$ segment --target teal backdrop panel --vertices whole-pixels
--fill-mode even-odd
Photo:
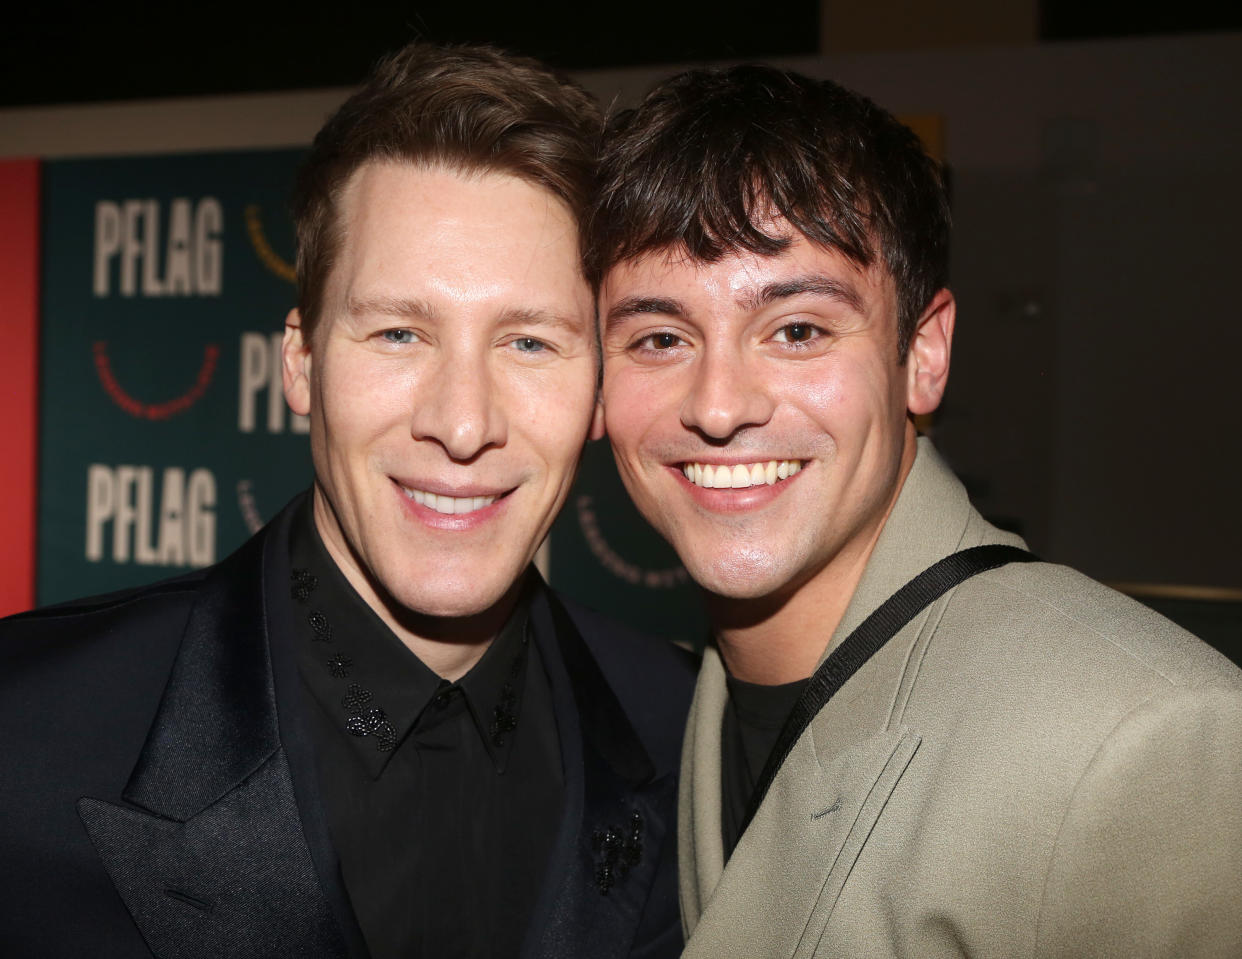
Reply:
[[[155,580],[222,559],[311,480],[306,423],[289,415],[280,388],[279,345],[285,314],[296,302],[292,268],[294,244],[287,200],[301,151],[278,151],[52,161],[44,167],[44,248],[42,288],[37,600],[43,604]]]
[[[643,631],[673,639],[699,649],[707,638],[708,626],[702,599],[671,547],[647,524],[627,497],[606,440],[588,444],[576,482],[550,534],[549,579],[553,585],[587,605]]]

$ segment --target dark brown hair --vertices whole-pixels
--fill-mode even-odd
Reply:
[[[565,203],[578,224],[581,237],[594,191],[596,154],[602,121],[597,103],[580,87],[532,59],[508,55],[484,46],[444,47],[415,42],[379,62],[362,88],[343,104],[318,133],[299,173],[292,204],[297,240],[298,305],[307,337],[311,336],[321,313],[324,288],[340,245],[338,197],[356,170],[371,161],[399,161],[466,172],[499,172],[547,189]]]
[[[607,124],[600,174],[600,193],[588,229],[588,275],[596,285],[616,263],[663,249],[680,249],[699,261],[711,262],[738,250],[772,256],[788,246],[789,239],[763,231],[766,214],[777,213],[809,240],[838,251],[864,268],[880,257],[895,283],[898,299],[898,353],[903,362],[918,315],[947,280],[950,227],[949,209],[941,172],[911,131],[869,100],[835,84],[763,66],[749,65],[723,70],[692,70],[656,86],[636,109],[620,112]]]

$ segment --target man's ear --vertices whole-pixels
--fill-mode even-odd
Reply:
[[[598,440],[604,437],[605,433],[605,424],[603,406],[601,398],[597,396],[592,416],[591,426],[589,436],[589,440]]]
[[[908,376],[907,385],[907,405],[910,412],[916,415],[931,413],[939,406],[946,388],[950,365],[951,346],[955,323],[956,301],[949,289],[941,289],[936,293],[918,321],[910,342],[906,362]]]
[[[288,405],[295,414],[306,416],[310,411],[310,381],[312,357],[309,343],[304,335],[302,317],[295,307],[287,314],[282,349],[282,372],[283,390]]]

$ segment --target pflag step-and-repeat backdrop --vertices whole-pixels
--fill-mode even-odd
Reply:
[[[301,150],[0,163],[0,175],[17,184],[0,195],[7,223],[37,185],[42,200],[22,248],[38,243],[38,402],[33,412],[6,393],[4,414],[37,434],[37,483],[24,509],[33,543],[15,562],[33,581],[33,596],[5,600],[4,613],[139,584],[214,563],[241,544],[312,479],[306,420],[287,411],[281,389],[279,350],[285,314],[295,304],[293,235],[287,200]],[[590,605],[645,629],[698,643],[706,630],[701,604],[674,554],[637,515],[621,488],[606,442],[589,445],[578,481],[549,539],[547,567],[552,584]],[[5,266],[7,292],[30,280]],[[17,317],[6,291],[4,323],[17,329]],[[22,520],[21,502],[9,502],[7,515]]]
[[[44,171],[37,599],[41,604],[119,588],[214,562],[238,545],[309,480],[306,425],[287,414],[281,393],[279,346],[285,313],[294,305],[291,228],[285,200],[300,153],[282,152],[48,162]]]

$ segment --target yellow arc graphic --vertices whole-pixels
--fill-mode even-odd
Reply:
[[[257,255],[266,268],[275,275],[291,283],[296,283],[296,269],[276,253],[267,240],[262,225],[260,207],[256,204],[248,204],[245,209],[245,216],[248,235]]]

